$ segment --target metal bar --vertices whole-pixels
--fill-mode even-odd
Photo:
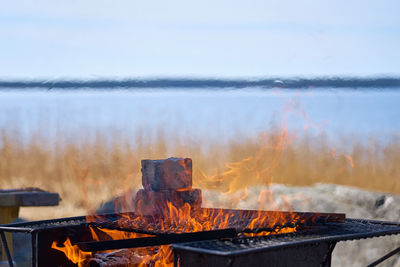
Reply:
[[[32,246],[32,267],[38,267],[38,232],[32,232],[32,238],[31,236]]]
[[[0,232],[0,233],[2,241],[7,257],[8,262],[10,267],[11,267],[15,266],[13,265],[13,261],[11,255],[8,245],[6,238],[6,237],[3,231]]]
[[[238,234],[234,228],[228,228],[228,229],[197,232],[177,234],[167,234],[154,237],[139,238],[119,240],[97,241],[76,243],[82,251],[97,251],[118,249],[125,248],[131,248],[153,246],[165,245],[169,244],[189,242],[209,240],[219,239],[226,238],[233,238]]]
[[[387,259],[391,257],[400,252],[400,247],[396,248],[398,249],[395,249],[384,256],[375,261],[367,266],[368,267],[373,267],[381,263]]]
[[[31,228],[26,228],[14,227],[0,226],[0,231],[9,232],[24,232],[28,233],[33,231],[33,229]]]

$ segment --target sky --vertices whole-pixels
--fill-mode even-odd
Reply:
[[[149,77],[213,77],[219,78],[289,76],[361,76],[400,75],[400,0],[337,0],[333,1],[309,0],[296,1],[282,0],[273,1],[261,0],[231,1],[219,0],[185,1],[181,0],[143,1],[62,0],[58,1],[43,0],[27,1],[0,0],[0,79],[60,79],[77,78],[81,79]]]

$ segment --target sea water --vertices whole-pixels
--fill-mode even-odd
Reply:
[[[177,137],[190,136],[195,139],[200,138],[204,141],[217,139],[226,140],[233,138],[245,138],[273,129],[287,129],[296,135],[326,133],[333,141],[346,136],[352,136],[361,140],[373,136],[383,141],[391,136],[400,134],[400,88],[384,89],[357,89],[345,88],[337,89],[317,88],[312,90],[247,88],[241,89],[149,89],[99,90],[87,88],[79,90],[36,90],[28,89],[0,91],[0,131],[12,132],[24,141],[39,136],[51,142],[57,139],[74,140],[94,138],[100,134],[105,136],[117,133],[119,137],[134,140],[138,133],[145,134],[145,138],[155,138],[160,133]]]

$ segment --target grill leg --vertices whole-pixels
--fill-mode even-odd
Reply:
[[[326,257],[324,261],[321,265],[323,267],[331,267],[332,253],[336,245],[336,242],[333,242],[329,243],[328,251],[326,255]]]
[[[379,264],[389,258],[393,256],[398,253],[400,253],[400,247],[398,247],[398,248],[390,252],[384,256],[377,260],[367,266],[368,267],[373,267]]]

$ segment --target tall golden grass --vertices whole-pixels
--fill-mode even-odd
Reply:
[[[28,141],[19,139],[11,132],[3,131],[0,137],[0,188],[38,187],[60,193],[63,200],[60,207],[38,209],[23,209],[21,214],[32,219],[80,215],[130,188],[141,187],[140,160],[147,158],[153,159],[173,156],[193,158],[194,168],[194,182],[197,187],[218,189],[225,192],[239,189],[251,184],[278,183],[293,185],[310,185],[318,182],[348,185],[375,191],[400,193],[400,138],[392,137],[383,143],[371,138],[366,142],[358,142],[352,138],[342,140],[344,145],[334,147],[325,134],[316,136],[306,135],[299,138],[292,138],[278,129],[272,129],[256,137],[236,138],[228,142],[215,141],[210,143],[188,137],[183,140],[178,140],[159,134],[155,140],[148,140],[139,134],[134,141],[121,138],[116,134],[113,138],[98,135],[95,139],[77,142],[49,142],[39,136]]]

